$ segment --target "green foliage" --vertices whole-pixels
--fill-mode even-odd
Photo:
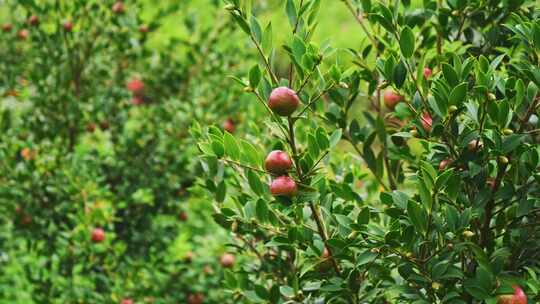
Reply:
[[[359,49],[337,50],[326,44],[318,45],[310,39],[317,28],[317,16],[324,13],[319,0],[283,1],[282,8],[289,21],[289,37],[280,49],[272,41],[271,31],[260,25],[258,3],[230,0],[227,9],[260,58],[243,78],[234,78],[261,111],[249,118],[253,127],[238,135],[197,127],[194,133],[198,139],[205,176],[198,182],[215,201],[215,221],[238,237],[237,252],[247,258],[238,271],[227,274],[225,287],[247,303],[495,303],[497,295],[512,292],[511,284],[522,286],[530,301],[538,300],[538,252],[540,241],[538,226],[540,201],[539,175],[538,114],[540,76],[538,42],[540,12],[534,1],[487,2],[483,1],[396,1],[392,3],[341,0],[367,38]],[[263,169],[263,155],[278,148],[291,156],[295,165],[287,174],[300,189],[296,195],[274,196],[262,185],[277,179]],[[287,86],[296,91],[301,103],[299,109],[289,117],[276,116],[267,106],[269,93],[278,86]],[[384,109],[383,94],[387,89],[404,97],[394,110]]]

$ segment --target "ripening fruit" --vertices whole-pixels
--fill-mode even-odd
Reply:
[[[224,130],[232,134],[235,130],[235,125],[234,121],[230,118],[229,118],[224,121],[222,126]]]
[[[268,172],[272,173],[277,175],[284,174],[291,169],[292,165],[292,160],[286,152],[279,150],[274,150],[269,153],[265,160],[265,167]]]
[[[483,143],[481,139],[472,139],[468,144],[468,150],[472,152],[475,152],[483,148]]]
[[[88,123],[86,127],[86,130],[91,133],[93,133],[95,131],[96,127],[97,126],[93,123]]]
[[[27,40],[29,36],[29,31],[26,29],[22,29],[18,31],[17,36],[19,40]]]
[[[25,226],[29,226],[32,222],[32,217],[28,214],[23,214],[21,220],[21,225]]]
[[[441,171],[444,171],[452,162],[452,160],[450,159],[444,159],[440,162],[439,166],[439,170]]]
[[[147,25],[140,25],[139,29],[138,29],[140,33],[143,33],[144,34],[149,32],[149,29]]]
[[[272,195],[277,196],[286,196],[290,197],[295,195],[297,191],[297,186],[295,181],[291,178],[287,176],[279,176],[271,182],[270,187],[270,191]]]
[[[91,236],[91,240],[95,243],[99,243],[105,240],[105,233],[103,229],[99,228],[95,228],[92,232]]]
[[[28,24],[32,26],[36,26],[39,25],[39,17],[35,15],[33,15],[28,18]]]
[[[269,99],[268,105],[271,110],[275,113],[281,116],[290,116],[298,107],[300,103],[298,96],[297,97],[296,92],[286,87],[278,87],[271,92]]]
[[[135,95],[139,95],[143,93],[145,88],[144,82],[141,80],[136,78],[131,80],[126,84],[127,89]]]
[[[192,251],[188,251],[185,256],[184,259],[185,262],[187,263],[191,263],[193,259],[193,253]]]
[[[186,211],[181,211],[179,214],[179,220],[183,222],[184,222],[188,220],[188,216]]]
[[[499,295],[497,298],[497,304],[527,304],[527,297],[526,295],[520,287],[516,285],[515,285],[513,286],[512,286],[514,290],[514,294],[510,295]]]
[[[100,128],[103,130],[108,130],[110,126],[110,124],[106,121],[101,121],[99,124]]]
[[[121,304],[134,304],[134,301],[132,299],[128,298],[124,298],[120,303]]]
[[[28,148],[23,148],[21,151],[21,156],[24,160],[28,161],[33,159],[36,155],[36,153]]]
[[[65,23],[64,21],[63,27],[66,32],[71,32],[73,29],[73,23],[70,21],[66,21]]]
[[[225,268],[232,268],[234,265],[235,261],[235,257],[234,255],[229,253],[226,253],[221,256],[220,261],[221,266]]]
[[[427,133],[430,133],[432,128],[432,124],[433,124],[432,118],[428,112],[424,112],[421,116],[421,123],[424,129]]]
[[[194,294],[190,294],[187,299],[187,303],[190,304],[203,304],[204,300],[204,295],[201,293],[196,293]]]
[[[330,254],[329,250],[325,247],[322,253],[320,258],[319,271],[326,272],[331,269],[332,265],[332,263],[330,259]]]
[[[432,70],[430,68],[426,67],[425,67],[423,71],[423,74],[425,79],[429,79],[432,75]]]
[[[125,12],[125,8],[123,2],[121,1],[117,1],[112,7],[112,9],[113,13],[118,14],[123,14]]]
[[[131,103],[136,106],[138,106],[144,104],[144,98],[140,96],[133,96],[131,100]]]
[[[391,110],[394,110],[395,106],[404,99],[403,98],[403,97],[397,93],[392,90],[386,90],[383,96],[384,102],[387,108]]]
[[[7,32],[6,33],[11,31],[13,28],[12,24],[8,23],[4,24],[3,23],[2,28],[3,32]]]

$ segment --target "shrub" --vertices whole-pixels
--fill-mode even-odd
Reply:
[[[237,135],[197,125],[191,130],[198,140],[206,176],[199,181],[215,199],[216,221],[235,236],[234,248],[246,261],[235,271],[226,272],[225,285],[238,301],[284,303],[495,303],[497,295],[514,293],[512,285],[521,286],[530,301],[540,300],[538,293],[539,202],[538,90],[539,84],[540,12],[533,1],[404,1],[382,2],[342,0],[343,6],[348,9],[366,38],[359,48],[337,50],[326,44],[318,45],[311,40],[326,4],[319,0],[287,1],[283,5],[291,27],[282,49],[274,45],[271,37],[276,24],[260,25],[258,9],[238,0],[232,0],[225,6],[259,57],[248,73],[235,79],[263,114],[249,117],[254,126]],[[278,178],[263,168],[264,159],[271,150],[283,150],[291,156],[293,168]],[[299,107],[276,111],[275,89],[280,87],[300,99]],[[285,180],[298,186],[296,195],[272,196],[275,182]],[[389,89],[402,97],[385,110],[382,96]]]

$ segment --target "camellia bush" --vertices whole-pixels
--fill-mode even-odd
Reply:
[[[197,123],[190,131],[198,138],[204,175],[196,185],[215,200],[215,220],[235,237],[228,250],[243,261],[225,273],[224,285],[232,302],[267,303],[535,303],[540,300],[540,226],[540,158],[538,109],[540,102],[540,11],[537,1],[477,1],[473,0],[401,1],[340,0],[366,39],[352,42],[349,49],[335,49],[328,43],[318,44],[311,40],[328,3],[318,0],[286,0],[281,5],[290,25],[283,45],[277,45],[272,31],[284,34],[283,25],[261,22],[258,13],[265,7],[258,1],[229,0],[224,6],[245,37],[238,41],[259,58],[251,61],[249,72],[231,77],[255,108],[244,123],[251,126],[235,134]]]
[[[220,95],[216,89],[224,85],[220,76],[243,67],[237,62],[244,57],[242,47],[230,42],[226,37],[236,31],[226,11],[210,0],[206,5],[210,18],[222,20],[219,24],[198,22],[196,2],[154,4],[149,1],[1,1],[0,10],[9,10],[8,19],[2,20],[0,54],[0,227],[0,303],[185,303],[220,302],[228,299],[219,290],[223,269],[235,265],[234,256],[226,254],[223,242],[228,237],[211,218],[211,205],[200,197],[190,195],[190,189],[201,169],[197,162],[197,147],[188,130],[195,120],[218,125],[233,133],[239,118],[228,114],[242,111],[243,102],[232,104],[228,101],[242,92],[241,87]],[[166,20],[179,19],[186,38],[158,38],[165,33]]]

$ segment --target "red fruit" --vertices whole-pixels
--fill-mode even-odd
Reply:
[[[439,165],[439,169],[440,171],[444,171],[452,162],[452,160],[450,159],[445,159],[441,161]]]
[[[91,133],[93,133],[95,131],[96,127],[97,126],[93,123],[90,123],[86,126],[86,130]]]
[[[109,129],[110,126],[108,122],[107,121],[103,121],[99,123],[100,127],[102,130],[106,130]]]
[[[30,16],[28,20],[28,24],[32,26],[36,26],[39,25],[39,17],[35,15],[31,15],[33,16]]]
[[[514,294],[510,295],[499,295],[497,298],[497,304],[527,304],[527,299],[526,295],[520,287],[516,285],[515,285],[513,286],[512,286],[514,290]]]
[[[299,107],[300,101],[295,91],[291,90],[290,88],[284,87],[278,87],[271,92],[268,105],[271,110],[275,113],[281,116],[289,116]]]
[[[430,68],[426,67],[425,67],[423,71],[423,74],[425,79],[429,79],[432,75],[432,70]]]
[[[143,104],[144,102],[144,98],[139,96],[134,96],[133,98],[132,96],[131,102],[133,105],[138,106]]]
[[[134,301],[132,299],[128,298],[125,298],[119,303],[124,304],[134,304]]]
[[[25,226],[29,226],[32,222],[32,217],[30,215],[26,214],[24,214],[21,219],[21,225]]]
[[[403,98],[403,97],[395,92],[391,90],[386,90],[383,97],[386,107],[390,109],[390,110],[394,110],[395,106],[404,99]]]
[[[68,21],[66,21],[65,23],[64,21],[63,27],[65,31],[70,32],[72,31],[73,27],[73,26],[72,22]]]
[[[112,9],[113,13],[118,14],[123,14],[125,12],[125,8],[123,2],[119,1],[113,4]]]
[[[226,253],[221,256],[220,261],[221,266],[225,268],[232,268],[235,262],[235,257],[234,255],[229,253]]]
[[[29,36],[29,31],[26,29],[22,29],[17,33],[17,37],[20,39],[18,40],[27,40]]]
[[[145,86],[143,81],[139,79],[136,78],[131,80],[127,83],[127,89],[133,93],[133,94],[138,95],[142,94],[144,92]]]
[[[139,28],[139,32],[145,34],[143,33],[148,33],[149,31],[149,29],[147,25],[141,25]]]
[[[184,222],[188,220],[188,217],[187,212],[183,211],[182,210],[179,214],[179,220],[183,222]]]
[[[295,195],[297,191],[297,186],[295,181],[291,178],[287,176],[279,176],[271,182],[270,186],[270,190],[272,194],[272,195],[277,196],[290,196],[288,197]]]
[[[201,293],[196,293],[194,294],[190,294],[187,299],[187,303],[190,304],[203,304],[204,300],[204,295]]]
[[[105,240],[105,233],[103,229],[99,228],[95,228],[92,232],[91,236],[91,240],[95,243],[99,243]]]
[[[287,153],[280,150],[276,150],[269,153],[265,160],[265,167],[268,172],[272,173],[277,175],[284,174],[292,167],[292,161]]]
[[[421,116],[421,123],[424,129],[427,133],[430,133],[432,128],[432,118],[428,112],[424,112]]]
[[[8,32],[10,32],[13,28],[12,24],[8,23],[2,25],[2,30],[7,33]]]
[[[235,125],[234,121],[230,118],[227,118],[229,119],[225,120],[222,126],[224,130],[232,134],[235,130]]]

